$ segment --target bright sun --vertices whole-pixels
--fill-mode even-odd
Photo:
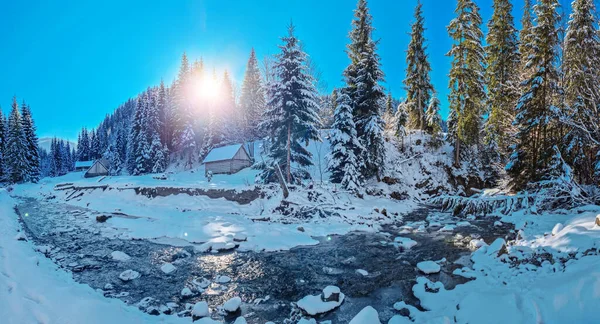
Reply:
[[[214,100],[219,97],[220,87],[217,81],[213,78],[206,76],[199,80],[196,84],[196,91],[199,97],[204,100]]]

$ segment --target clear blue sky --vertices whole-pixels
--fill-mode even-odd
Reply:
[[[215,66],[219,72],[226,68],[231,71],[236,81],[240,84],[250,49],[254,47],[259,57],[277,52],[277,46],[291,18],[297,26],[297,34],[320,69],[330,89],[342,83],[341,75],[348,62],[344,51],[356,0],[261,0],[133,1],[113,0],[95,1],[79,0],[38,1],[0,1],[0,104],[7,113],[13,95],[17,95],[20,101],[24,98],[31,106],[40,136],[58,136],[75,140],[81,126],[94,127],[120,104],[149,86],[158,84],[161,78],[170,83],[176,75],[181,55],[185,50],[192,59],[202,56],[208,66]],[[405,66],[405,52],[409,39],[408,34],[416,0],[369,0],[376,30],[375,37],[380,39],[379,51],[387,81],[385,85],[397,98],[404,95],[402,84]],[[443,102],[443,116],[447,114],[446,96],[449,59],[445,55],[452,45],[445,28],[453,17],[455,0],[423,0],[430,59],[433,69],[432,78]],[[492,0],[477,0],[486,24],[491,15]],[[515,17],[520,20],[523,0],[515,0]]]

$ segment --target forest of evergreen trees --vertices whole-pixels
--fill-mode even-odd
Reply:
[[[430,78],[431,69],[427,49],[425,13],[420,3],[416,5],[406,57],[405,99],[395,100],[383,87],[384,78],[367,1],[358,0],[346,50],[350,63],[342,73],[346,84],[329,95],[317,88],[318,76],[291,25],[279,48],[280,53],[259,62],[253,50],[250,54],[240,94],[226,71],[219,77],[214,70],[209,72],[201,59],[191,63],[184,52],[177,78],[171,84],[152,87],[122,105],[104,119],[95,130],[81,130],[76,151],[59,141],[50,154],[53,163],[43,163],[44,174],[55,175],[65,173],[75,160],[83,161],[103,157],[109,161],[112,174],[128,173],[134,175],[162,172],[171,164],[190,169],[213,148],[224,144],[266,139],[267,156],[261,157],[255,167],[263,170],[260,179],[265,182],[276,181],[276,165],[280,168],[287,182],[297,182],[310,176],[306,170],[313,162],[306,143],[321,140],[319,129],[329,128],[332,149],[328,167],[332,174],[331,181],[356,192],[367,179],[380,179],[385,173],[385,135],[397,136],[404,150],[404,137],[411,132],[419,131],[431,134],[429,146],[440,147],[445,139],[454,149],[454,168],[482,170],[490,183],[503,183],[515,190],[523,190],[534,184],[566,177],[582,185],[597,184],[600,174],[600,86],[600,41],[594,0],[574,0],[570,17],[563,17],[558,0],[526,0],[520,30],[516,29],[511,0],[493,0],[493,16],[487,24],[487,36],[482,30],[483,21],[477,4],[471,0],[457,0],[455,18],[448,24],[447,33],[454,43],[447,54],[452,60],[449,75],[449,116],[446,123],[440,116],[440,102]],[[198,90],[218,83],[218,96],[201,96]],[[4,156],[9,156],[12,148],[8,144]]]

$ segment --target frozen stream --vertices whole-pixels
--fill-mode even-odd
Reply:
[[[447,233],[429,226],[434,220],[442,225],[453,224],[465,220],[425,209],[418,210],[404,217],[403,223],[386,227],[382,233],[355,233],[318,239],[321,243],[315,246],[299,247],[287,251],[255,253],[251,252],[203,253],[194,251],[192,246],[177,247],[146,240],[128,240],[109,238],[109,224],[91,222],[93,226],[79,226],[78,218],[93,218],[94,212],[80,207],[28,198],[19,198],[17,209],[28,238],[36,244],[39,250],[66,271],[71,271],[76,281],[101,289],[106,297],[119,299],[130,304],[137,304],[146,297],[152,297],[138,306],[151,313],[160,311],[187,316],[186,305],[205,299],[213,309],[232,297],[239,296],[243,299],[242,313],[250,323],[282,322],[286,319],[297,317],[299,312],[292,304],[308,294],[318,294],[326,285],[337,285],[346,296],[346,300],[339,309],[321,316],[317,320],[331,320],[335,323],[346,323],[365,306],[370,305],[378,310],[382,321],[386,321],[398,312],[391,307],[399,300],[418,306],[418,301],[412,295],[411,289],[420,274],[415,265],[421,261],[446,259],[439,274],[429,275],[430,280],[443,282],[448,290],[464,282],[464,278],[452,275],[453,270],[462,266],[454,261],[468,262],[468,243],[472,237],[480,237],[489,243],[498,237],[509,235],[511,228],[507,225],[495,226],[492,217],[468,221],[471,226],[459,226]],[[400,225],[414,224],[421,221],[427,230],[422,233],[399,235]],[[418,244],[406,252],[392,244],[396,235],[413,239]],[[119,274],[130,268],[140,273],[139,278],[126,282],[119,279]],[[132,258],[127,261],[116,261],[111,256],[112,251],[122,251]],[[165,261],[172,263],[177,269],[167,275],[160,269]],[[226,275],[232,279],[227,283],[217,283],[217,277]],[[184,297],[180,294],[186,286],[196,295]],[[358,269],[366,270],[369,274],[357,273]],[[234,317],[224,319],[231,322]]]

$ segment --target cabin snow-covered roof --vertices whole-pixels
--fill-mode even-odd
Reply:
[[[202,163],[214,162],[233,159],[236,154],[243,146],[243,144],[235,144],[231,145],[215,148],[211,150]]]
[[[75,164],[75,168],[89,168],[93,165],[95,161],[76,161]]]

